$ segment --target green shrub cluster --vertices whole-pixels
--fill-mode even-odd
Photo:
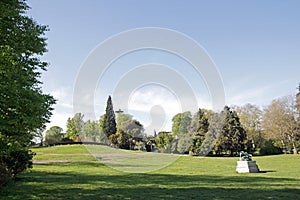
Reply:
[[[5,184],[16,177],[16,175],[25,170],[28,168],[32,168],[32,159],[35,153],[31,152],[33,151],[28,150],[28,147],[25,147],[21,145],[16,141],[12,142],[7,139],[0,137],[0,186]]]

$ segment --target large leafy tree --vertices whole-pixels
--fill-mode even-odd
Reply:
[[[250,152],[254,152],[256,148],[260,147],[261,149],[263,140],[262,133],[261,123],[262,117],[262,111],[256,105],[250,104],[246,104],[243,106],[236,106],[234,109],[237,113],[240,119],[241,124],[245,130],[247,134],[247,151]]]
[[[116,144],[119,148],[124,149],[132,149],[132,136],[120,129],[118,129],[116,134],[113,135],[116,135],[117,140],[117,144]]]
[[[90,141],[95,142],[98,140],[96,139],[100,137],[100,128],[99,124],[95,121],[88,120],[88,121],[84,123],[83,131],[82,136],[85,142],[86,141]]]
[[[80,141],[80,136],[82,135],[84,126],[84,122],[83,119],[84,115],[80,113],[76,113],[73,118],[68,118],[67,123],[67,130],[65,136],[74,141]]]
[[[25,148],[33,137],[33,132],[42,127],[48,122],[51,115],[52,105],[56,102],[50,95],[42,94],[40,77],[42,72],[47,69],[47,63],[42,61],[40,57],[46,50],[46,39],[44,36],[45,31],[47,31],[47,27],[38,24],[31,18],[26,15],[26,12],[29,8],[24,0],[1,0],[0,3],[0,139],[5,145],[4,151],[1,151],[0,162],[8,168],[8,164],[2,159],[8,151],[19,151],[24,154],[23,160],[18,160],[22,157],[10,152],[9,162],[15,162],[15,165],[23,163],[21,167],[11,172],[13,176],[30,166],[31,152]]]
[[[142,124],[137,120],[130,120],[122,124],[121,130],[130,135],[134,138],[142,138],[144,136],[143,132],[144,134],[144,129]]]
[[[108,138],[112,135],[116,133],[116,126],[115,113],[114,113],[112,101],[111,96],[109,96],[107,101],[106,112],[104,117],[102,127],[103,125],[103,131],[106,135]]]
[[[63,138],[63,132],[62,134],[63,129],[61,127],[57,126],[53,126],[48,130],[46,131],[45,138],[45,143],[48,145],[55,144],[61,142]]]
[[[168,132],[166,132],[162,131],[164,132],[159,132],[156,139],[155,138],[155,142],[158,148],[161,152],[170,152],[170,150],[171,146],[170,146],[172,139],[173,141],[173,136]]]
[[[124,124],[132,120],[133,116],[129,114],[121,113],[123,112],[118,112],[117,117],[117,123],[116,128],[119,129],[123,129]]]
[[[298,152],[297,143],[299,139],[299,127],[297,123],[297,116],[295,107],[294,96],[286,96],[272,101],[272,103],[264,110],[264,114],[262,124],[263,128],[265,131],[265,135],[266,139],[277,141],[280,145],[280,147],[289,151],[293,151],[296,155]]]
[[[143,137],[144,130],[143,125],[137,120],[133,119],[132,120],[133,116],[129,114],[125,114],[121,112],[118,112],[117,119],[117,132],[114,134],[110,135],[110,138],[111,142],[120,148],[125,149],[132,149],[134,144],[135,139],[139,139]]]

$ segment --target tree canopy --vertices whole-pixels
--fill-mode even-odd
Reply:
[[[68,118],[67,122],[67,126],[66,137],[67,137],[72,140],[76,141],[80,141],[80,137],[83,131],[84,126],[84,122],[83,119],[84,115],[80,113],[76,113],[73,118]]]
[[[7,162],[2,159],[9,150],[14,150],[23,153],[27,159],[23,160],[21,170],[15,169],[10,173],[14,176],[21,171],[30,166],[31,155],[30,151],[25,149],[34,136],[33,132],[44,127],[44,124],[48,122],[51,115],[52,106],[55,102],[53,97],[42,92],[40,79],[41,73],[47,69],[48,63],[41,60],[41,56],[46,52],[46,42],[45,33],[48,29],[47,26],[40,25],[33,19],[25,15],[29,8],[24,0],[1,0],[0,5],[0,139],[4,143],[8,145],[5,151],[1,151],[0,159],[1,165],[5,165],[9,169]],[[17,157],[11,156],[10,161],[19,162]]]

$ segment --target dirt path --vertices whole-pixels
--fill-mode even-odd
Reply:
[[[66,160],[33,160],[33,164],[44,164],[59,163],[69,163],[72,161]]]

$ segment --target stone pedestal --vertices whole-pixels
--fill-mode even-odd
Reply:
[[[236,170],[238,173],[258,173],[259,171],[259,169],[256,163],[256,161],[237,161],[237,165]]]

